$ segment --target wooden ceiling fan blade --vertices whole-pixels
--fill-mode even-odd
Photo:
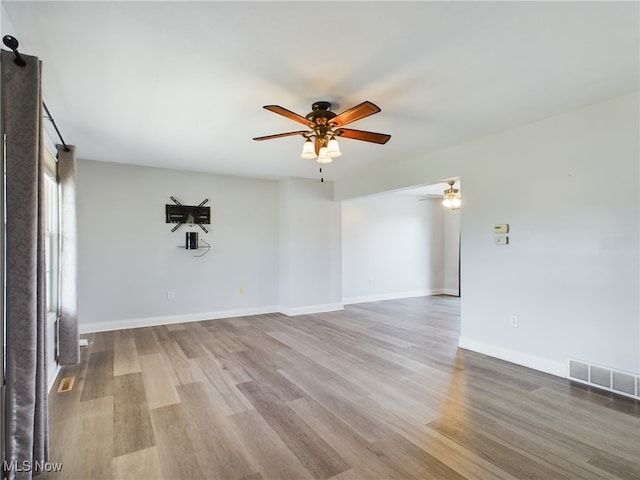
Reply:
[[[291,111],[283,107],[276,105],[267,105],[263,107],[263,108],[272,112],[283,116],[287,118],[302,124],[306,126],[313,125],[313,122],[311,122],[306,118]]]
[[[351,129],[342,129],[342,128],[337,131],[337,135],[341,137],[375,143],[384,144],[388,142],[392,135],[364,131]]]
[[[253,140],[259,141],[272,139],[285,137],[290,136],[299,135],[303,135],[308,133],[308,131],[293,131],[295,132],[290,132],[258,137],[254,137]]]
[[[368,101],[366,101],[345,111],[330,120],[330,121],[338,126],[346,125],[347,124],[366,117],[381,111],[381,109],[376,105]]]

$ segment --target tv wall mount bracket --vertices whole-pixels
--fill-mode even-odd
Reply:
[[[206,197],[198,206],[192,206],[184,205],[173,196],[168,197],[173,201],[174,205],[166,204],[166,223],[177,223],[170,231],[174,232],[184,224],[193,225],[197,225],[206,233],[208,233],[208,229],[203,224],[210,224],[210,207],[203,206],[209,201]]]

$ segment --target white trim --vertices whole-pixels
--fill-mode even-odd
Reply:
[[[181,323],[247,316],[274,313],[280,313],[289,316],[344,310],[343,303],[332,303],[288,308],[275,306],[245,309],[230,310],[180,315],[152,317],[80,324],[79,329],[80,334],[110,331],[135,328]]]
[[[80,324],[79,329],[80,334],[135,328],[190,322],[255,315],[271,313],[275,313],[280,311],[278,307],[265,307],[245,309],[239,309],[179,315],[152,317],[133,319],[128,319],[100,322]]]
[[[308,314],[336,311],[344,310],[344,306],[343,303],[332,303],[326,304],[313,305],[297,307],[280,307],[279,312],[285,315],[290,316],[294,316]]]
[[[443,289],[442,294],[446,295],[455,296],[459,296],[459,289],[445,289],[447,288]]]
[[[557,362],[531,355],[478,341],[468,338],[460,337],[458,343],[459,348],[462,348],[500,359],[560,377],[567,378],[567,364],[563,362]]]
[[[57,326],[58,316],[57,312],[47,312],[47,321],[46,326],[48,338],[52,339],[54,352],[47,351],[47,359],[48,363],[47,368],[48,375],[47,384],[49,394],[60,372],[61,368],[57,361]],[[47,345],[48,349],[51,345]]]
[[[47,315],[47,329],[50,329],[57,322],[58,318],[58,313],[56,312],[48,312]]]
[[[52,153],[57,151],[54,144],[51,148],[49,145],[46,145],[47,148],[44,149],[44,168],[45,174],[49,175],[57,184],[57,161],[54,154]],[[46,134],[45,139],[49,136]]]
[[[50,393],[53,386],[54,385],[61,370],[61,366],[56,362],[52,362],[54,363],[48,366],[49,375],[48,373],[48,392]]]
[[[372,302],[407,298],[429,296],[446,294],[444,289],[431,289],[429,290],[425,290],[400,292],[352,297],[343,298],[343,304],[351,304]]]

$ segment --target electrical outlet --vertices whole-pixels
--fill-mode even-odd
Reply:
[[[510,326],[514,328],[519,328],[519,319],[518,315],[510,315],[509,320]]]
[[[508,243],[508,236],[502,235],[498,236],[495,236],[494,239],[494,243],[497,245],[507,245]]]
[[[173,300],[175,297],[174,291],[167,291],[167,299],[169,300]]]

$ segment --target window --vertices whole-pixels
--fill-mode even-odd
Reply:
[[[44,192],[45,254],[46,292],[46,298],[47,312],[50,314],[57,314],[58,305],[59,263],[59,196],[56,172],[56,161],[48,151],[45,154]]]

